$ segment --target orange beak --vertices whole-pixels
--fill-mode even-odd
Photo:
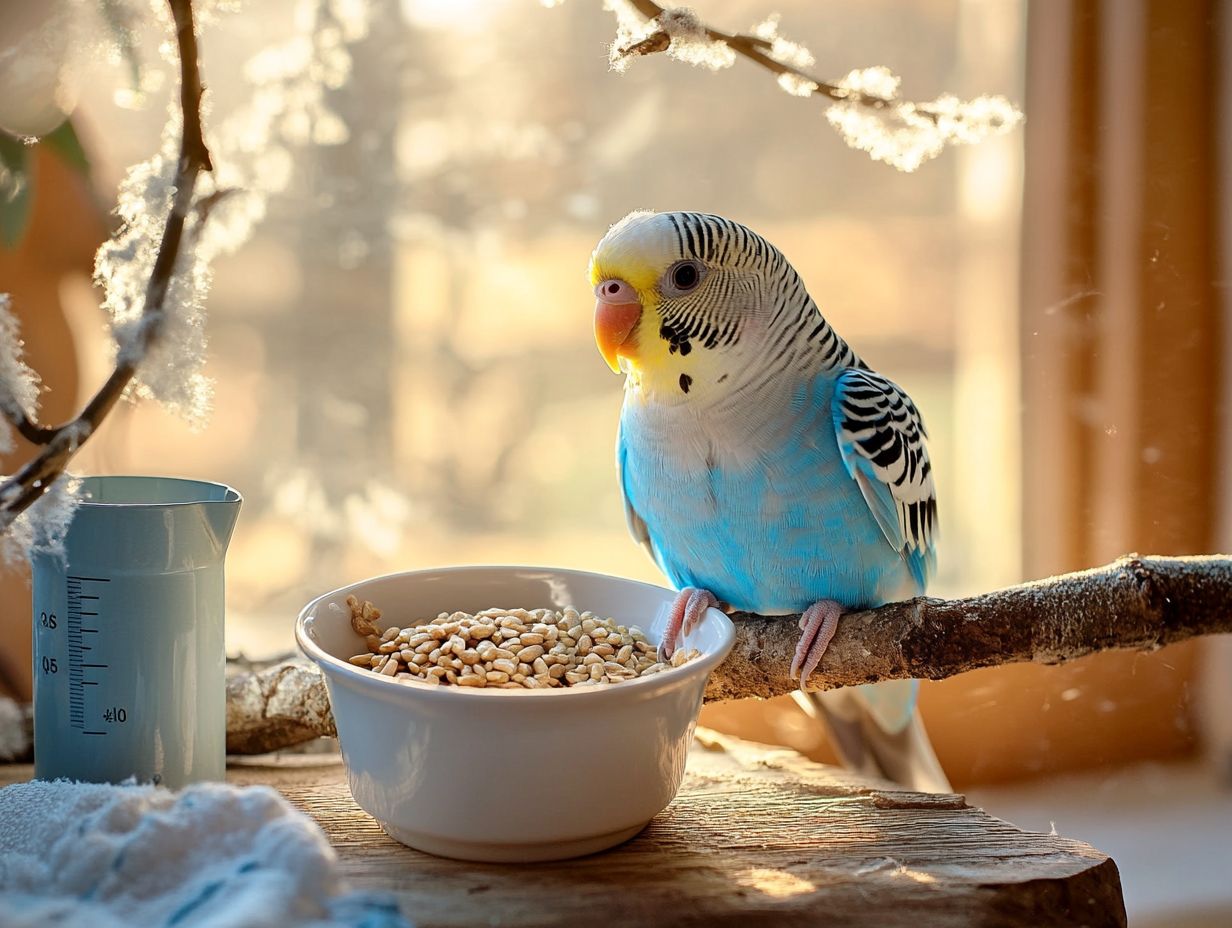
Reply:
[[[596,344],[605,360],[614,372],[619,372],[619,357],[631,355],[633,332],[641,318],[643,308],[633,288],[624,281],[616,279],[602,281],[595,289],[597,299],[594,324]]]

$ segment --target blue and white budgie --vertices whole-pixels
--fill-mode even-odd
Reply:
[[[607,364],[627,375],[617,446],[618,471],[629,527],[679,592],[663,648],[668,655],[711,604],[765,614],[804,613],[792,673],[803,681],[815,669],[844,611],[870,607],[922,593],[934,568],[935,493],[920,414],[903,389],[866,366],[823,318],[796,271],[776,248],[745,226],[717,216],[688,212],[634,212],[612,227],[593,252],[589,273],[596,293],[595,337]],[[929,791],[950,789],[915,712],[916,682],[901,682],[797,696],[808,711],[825,722],[846,766]]]

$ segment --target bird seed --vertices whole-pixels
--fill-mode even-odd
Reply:
[[[349,595],[352,628],[366,640],[369,651],[349,658],[349,663],[398,680],[416,680],[433,685],[453,685],[480,688],[538,689],[613,684],[677,667],[700,655],[696,649],[678,649],[668,664],[657,660],[657,652],[638,627],[625,627],[589,612],[492,608],[476,613],[444,613],[419,625],[380,627],[381,611],[371,603]]]

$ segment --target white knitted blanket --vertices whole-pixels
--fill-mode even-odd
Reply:
[[[0,928],[42,928],[49,925],[96,928],[260,928],[295,925],[316,928],[408,928],[391,896],[343,892],[333,851],[318,826],[270,788],[199,784],[177,792],[146,786],[34,781],[0,788]]]

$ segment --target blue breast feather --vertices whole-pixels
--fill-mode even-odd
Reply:
[[[675,587],[702,587],[739,609],[767,613],[801,611],[819,599],[834,599],[848,609],[874,607],[910,592],[922,592],[924,573],[917,564],[914,569],[887,539],[842,458],[831,415],[837,372],[826,372],[801,387],[792,395],[785,438],[755,454],[728,455],[722,448],[709,448],[708,460],[690,460],[639,429],[625,406],[617,449],[623,489],[628,504],[645,523],[652,554]]]

